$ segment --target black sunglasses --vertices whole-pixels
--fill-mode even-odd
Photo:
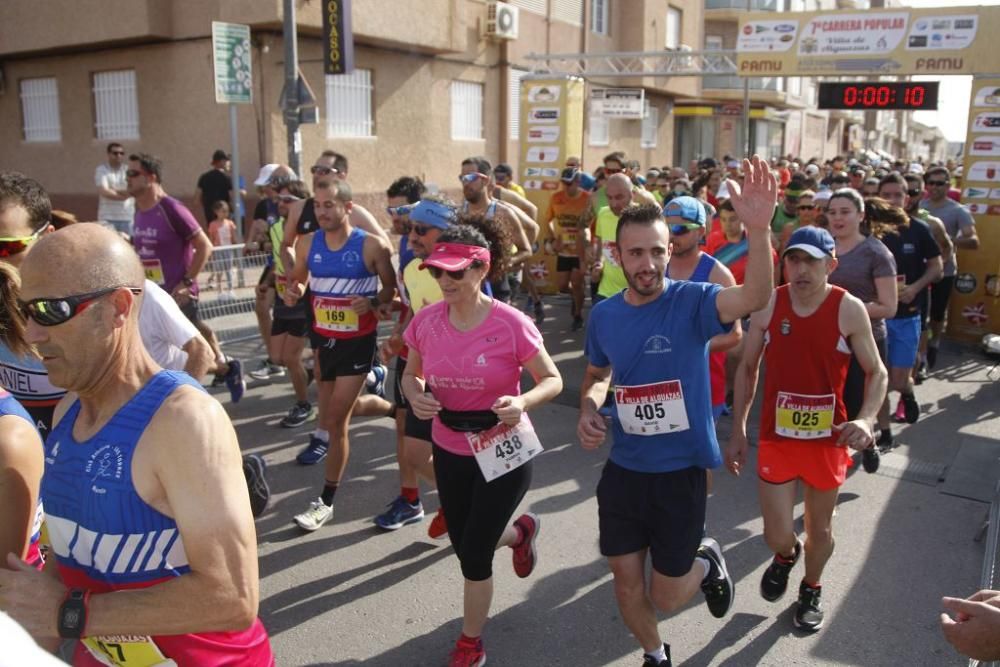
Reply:
[[[907,195],[911,197],[915,197],[919,196],[923,194],[923,191],[918,189],[914,189],[912,190],[908,190],[906,191]]]
[[[94,292],[55,298],[42,297],[26,302],[18,300],[18,306],[24,316],[31,319],[41,326],[53,326],[61,324],[73,318],[99,299],[120,289],[127,289],[135,295],[142,294],[143,288],[124,286],[116,286]]]
[[[470,266],[460,270],[451,271],[447,271],[435,266],[428,266],[428,269],[431,275],[434,279],[440,279],[443,274],[447,274],[452,280],[459,281],[465,277],[467,271],[472,268],[477,268],[483,264],[475,260]]]
[[[339,174],[340,172],[338,169],[330,167],[319,165],[315,165],[310,168],[311,173],[314,174],[324,175],[329,174]]]
[[[924,182],[928,186],[944,186],[948,185],[948,181],[934,181],[928,180]]]
[[[411,230],[418,236],[422,237],[428,234],[434,227],[430,225],[411,224],[408,228],[407,234]]]
[[[130,178],[134,178],[142,175],[143,173],[142,171],[130,169],[126,171],[126,176]]]

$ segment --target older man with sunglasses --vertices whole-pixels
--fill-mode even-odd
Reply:
[[[234,430],[222,408],[187,375],[161,369],[143,348],[137,322],[145,271],[133,251],[113,232],[77,224],[38,242],[22,269],[21,307],[28,319],[27,340],[36,347],[53,381],[73,393],[60,404],[46,449],[46,470],[42,485],[57,577],[38,572],[9,556],[6,570],[0,570],[0,604],[38,640],[75,639],[73,665],[91,667],[104,664],[234,664],[268,667],[275,662],[265,630],[256,617],[259,596],[255,537],[251,510],[240,473],[240,451]],[[184,438],[177,438],[176,424],[184,424]]]

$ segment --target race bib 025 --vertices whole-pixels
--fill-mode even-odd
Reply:
[[[776,400],[775,432],[779,435],[795,439],[808,440],[826,438],[831,435],[836,399],[835,394],[819,395],[805,395],[779,391]]]

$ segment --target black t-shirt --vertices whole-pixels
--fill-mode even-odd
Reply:
[[[940,250],[926,223],[911,216],[909,226],[898,230],[898,234],[886,233],[881,240],[893,254],[896,262],[898,276],[904,275],[906,284],[912,284],[923,276],[928,261],[941,255]],[[928,296],[925,288],[908,304],[899,303],[895,318],[911,317],[925,309]]]
[[[232,188],[230,176],[222,171],[213,168],[200,176],[196,185],[202,192],[203,207],[206,221],[211,221],[215,218],[212,208],[217,201],[223,200],[229,202]]]
[[[254,210],[253,217],[254,220],[267,220],[269,214],[268,207],[268,199],[263,198],[257,202]]]
[[[315,214],[314,203],[314,199],[311,197],[304,202],[298,221],[295,232],[299,235],[303,235],[315,232],[319,228],[318,221]]]

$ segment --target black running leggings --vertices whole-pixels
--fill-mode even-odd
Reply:
[[[440,502],[443,509],[451,543],[460,561],[463,576],[470,581],[482,581],[491,578],[493,556],[499,540],[530,485],[532,474],[532,461],[528,462],[516,469],[490,482],[486,482],[473,456],[456,455],[435,444],[433,448],[433,460]]]

